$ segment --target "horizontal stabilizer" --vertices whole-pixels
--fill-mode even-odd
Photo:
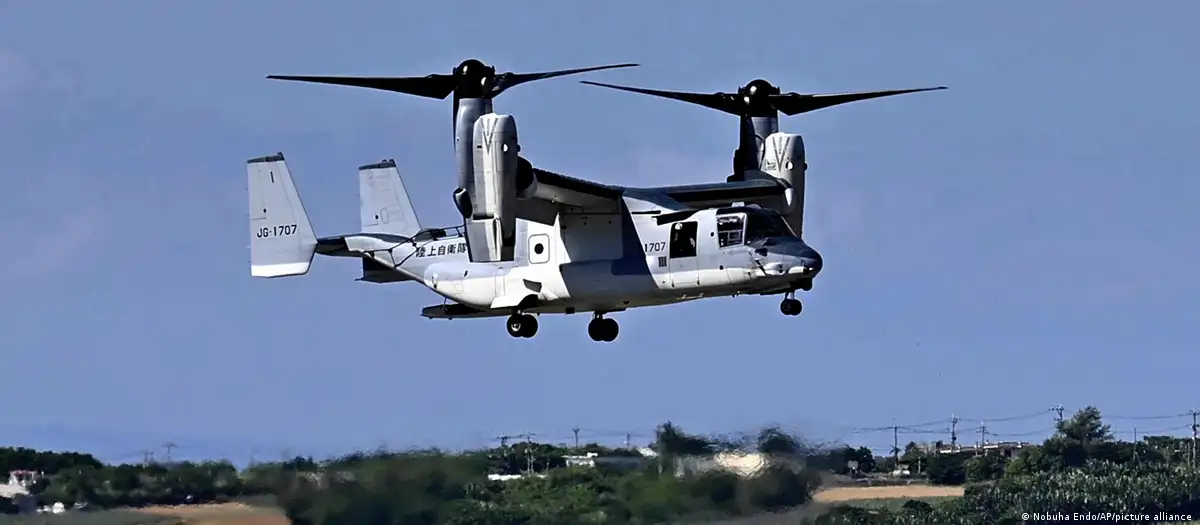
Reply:
[[[282,153],[274,155],[249,160],[247,164],[250,217],[251,276],[267,278],[307,274],[317,246],[317,240]]]

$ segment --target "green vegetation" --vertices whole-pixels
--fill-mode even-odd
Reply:
[[[1200,516],[1200,471],[1191,465],[1191,440],[1153,436],[1137,443],[1117,442],[1096,408],[1088,407],[1060,423],[1056,434],[1039,446],[1024,448],[1016,456],[932,453],[914,444],[904,449],[900,462],[921,465],[921,475],[938,484],[966,484],[963,497],[916,500],[879,499],[843,504],[809,504],[822,479],[834,473],[855,475],[894,468],[895,459],[872,457],[866,449],[815,447],[772,427],[746,439],[713,438],[689,434],[668,423],[658,428],[654,457],[597,463],[595,467],[567,467],[563,455],[594,452],[603,457],[641,457],[634,452],[591,445],[577,449],[522,443],[489,450],[451,453],[435,450],[351,455],[324,461],[303,458],[251,467],[240,472],[227,463],[159,465],[103,465],[87,454],[55,455],[23,450],[0,451],[10,469],[40,469],[53,474],[33,486],[34,497],[41,502],[87,502],[92,509],[219,501],[258,495],[271,500],[296,524],[329,525],[356,523],[494,525],[515,524],[678,523],[736,519],[762,524],[837,523],[897,524],[954,523],[975,524],[1017,523],[1031,509],[1071,513],[1174,514]],[[698,460],[725,451],[758,451],[771,460],[752,477],[695,467]],[[487,474],[525,474],[522,478],[492,481]],[[858,465],[855,473],[847,469],[851,461]],[[774,514],[802,507],[806,510]]]
[[[739,442],[703,438],[684,433],[670,423],[660,427],[655,447],[660,455],[641,464],[556,468],[565,450],[546,446],[527,448],[522,444],[506,449],[451,455],[435,451],[383,455],[351,461],[337,460],[323,466],[321,475],[297,478],[277,492],[280,503],[295,524],[330,524],[376,522],[408,524],[492,524],[658,523],[683,518],[695,520],[725,516],[750,515],[771,510],[782,510],[807,503],[819,482],[815,471],[800,467],[804,448],[794,439],[775,429],[764,430],[756,439]],[[674,460],[684,456],[711,456],[715,450],[753,448],[779,459],[778,463],[747,479],[720,470],[679,478],[673,471]],[[550,466],[544,476],[531,476],[507,481],[488,482],[484,474],[517,474],[531,464]],[[611,452],[592,444],[589,449],[602,453]]]
[[[819,523],[893,524],[926,523],[998,524],[1022,522],[1020,513],[1042,508],[1063,513],[1098,513],[1143,514],[1152,518],[1160,513],[1200,517],[1200,471],[1190,461],[1191,441],[1163,436],[1149,437],[1136,443],[1116,441],[1096,407],[1088,407],[1058,424],[1057,432],[1040,446],[1026,448],[1010,459],[997,455],[944,454],[928,458],[930,481],[947,483],[962,480],[968,482],[963,498],[933,502],[909,501],[900,508],[852,506],[839,506],[815,521]]]

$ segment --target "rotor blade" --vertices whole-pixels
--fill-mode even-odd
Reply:
[[[358,87],[408,94],[442,100],[454,92],[456,85],[455,79],[452,75],[438,74],[433,74],[423,77],[339,77],[317,76],[293,76],[271,75],[266,78],[273,79]]]
[[[810,94],[788,93],[769,96],[772,102],[779,111],[789,116],[813,111],[837,105],[864,100],[903,94],[948,89],[942,85],[942,87],[912,89],[832,94]]]
[[[742,105],[738,103],[734,95],[722,93],[714,93],[710,94],[667,91],[622,86],[589,81],[580,81],[584,84],[660,97],[699,105],[724,112],[739,115],[742,111]]]
[[[501,92],[514,86],[532,81],[552,78],[595,71],[621,68],[636,67],[640,64],[632,63],[617,64],[564,70],[534,73],[504,73],[497,76],[495,86],[493,89],[493,96],[497,95]]]

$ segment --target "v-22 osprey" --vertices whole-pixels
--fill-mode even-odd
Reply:
[[[458,184],[453,196],[464,223],[445,227],[426,227],[418,218],[394,159],[359,167],[360,233],[331,236],[316,235],[282,152],[247,161],[252,277],[272,278],[307,274],[315,254],[361,259],[363,281],[377,283],[417,282],[443,297],[445,303],[424,308],[421,315],[434,319],[507,317],[506,329],[513,338],[532,338],[538,331],[538,315],[592,313],[587,332],[593,341],[614,342],[620,329],[610,314],[634,308],[745,294],[784,295],[779,310],[785,315],[799,315],[802,306],[794,292],[810,290],[824,263],[820,254],[803,241],[805,154],[801,136],[778,132],[777,111],[793,114],[852,101],[923,90],[817,95],[783,94],[760,79],[732,94],[698,95],[599,85],[693,102],[742,116],[742,140],[735,155],[735,172],[724,182],[645,188],[622,187],[589,181],[534,167],[521,153],[514,117],[493,112],[492,99],[507,88],[530,81],[603,69],[636,66],[628,64],[539,73],[502,73],[476,60],[466,60],[450,73],[415,77],[324,77],[272,76],[268,78],[365,87],[440,99],[453,95]]]

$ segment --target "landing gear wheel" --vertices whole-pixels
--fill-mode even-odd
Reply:
[[[613,342],[617,337],[619,333],[619,325],[614,319],[606,318],[603,321],[603,329],[605,337],[604,337],[603,341],[608,342]]]
[[[522,318],[521,338],[532,338],[538,332],[538,322],[536,316],[525,314],[521,316]]]
[[[588,333],[592,340],[599,342],[611,342],[615,340],[619,332],[619,325],[614,319],[606,318],[595,318],[588,324]]]
[[[789,298],[783,300],[780,305],[780,312],[787,316],[792,316],[799,315],[802,310],[802,303],[798,300]]]
[[[537,333],[538,327],[537,319],[533,316],[528,314],[514,314],[508,318],[507,324],[506,328],[510,336],[517,338],[531,338]]]

